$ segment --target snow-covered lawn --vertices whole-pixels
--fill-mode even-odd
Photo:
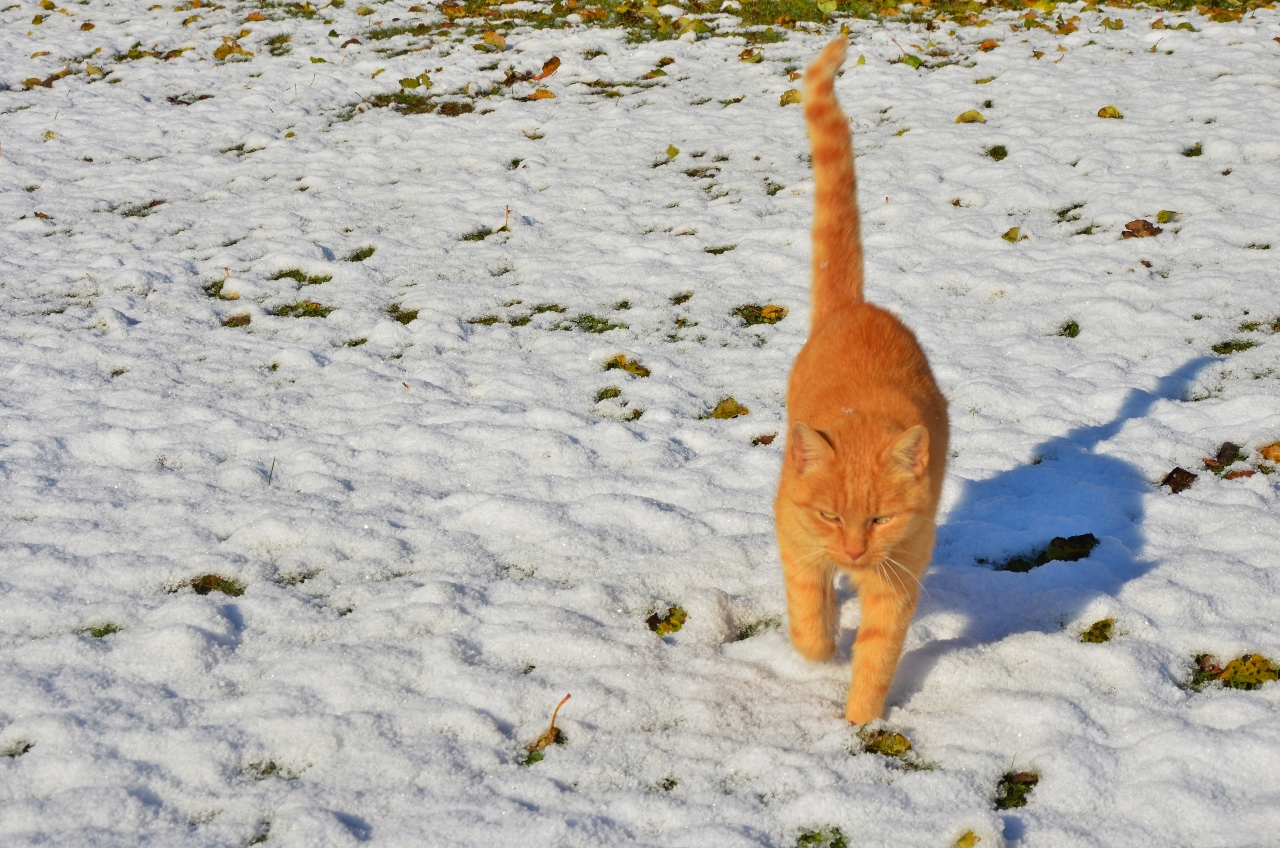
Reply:
[[[951,403],[954,448],[935,558],[883,725],[913,744],[903,759],[872,753],[841,717],[857,603],[846,604],[839,661],[809,665],[789,648],[771,518],[787,370],[806,333],[811,179],[800,107],[779,101],[836,23],[751,46],[741,35],[629,42],[624,28],[510,26],[482,52],[482,27],[395,0],[371,8],[238,2],[161,7],[134,0],[39,6],[23,0],[0,17],[0,535],[0,791],[0,844],[13,845],[797,846],[951,846],[968,831],[989,846],[1268,846],[1280,831],[1280,686],[1189,689],[1196,655],[1280,657],[1279,475],[1217,476],[1201,463],[1228,440],[1244,448],[1235,470],[1273,466],[1257,452],[1280,435],[1280,12],[1261,9],[1232,24],[1150,10],[1061,7],[1028,30],[1017,12],[989,10],[990,27],[851,22],[851,62],[836,87],[854,124],[871,296],[917,330]],[[996,565],[1086,532],[1101,541],[1087,558],[1013,573]],[[1037,773],[1025,807],[995,809],[1002,774]],[[566,740],[525,764],[555,705],[570,692],[557,722]],[[782,321],[748,324],[738,311],[747,306],[786,308]],[[1200,475],[1179,495],[1158,483],[1176,465]],[[645,619],[686,610],[681,630],[659,637]],[[730,420],[706,417],[728,396],[750,412]],[[1081,631],[1113,618],[1110,642],[1082,643]],[[1159,236],[1122,239],[1135,219],[1161,227]]]

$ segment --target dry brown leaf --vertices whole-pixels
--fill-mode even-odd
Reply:
[[[531,752],[540,751],[552,744],[556,743],[560,735],[560,731],[555,725],[556,718],[559,710],[570,698],[571,694],[567,694],[556,707],[553,713],[550,724],[549,729],[536,740],[528,746],[527,750]]]
[[[548,77],[556,72],[562,63],[558,57],[553,56],[544,63],[541,73],[531,78],[537,82]]]
[[[1172,492],[1176,494],[1186,490],[1190,487],[1198,475],[1188,471],[1180,467],[1176,467],[1164,477],[1161,482],[1161,486],[1169,486]]]
[[[1163,229],[1144,219],[1138,219],[1128,222],[1125,226],[1126,231],[1121,236],[1125,239],[1147,237],[1153,237],[1158,235],[1163,232]]]

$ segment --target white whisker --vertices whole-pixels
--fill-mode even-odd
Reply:
[[[887,556],[883,560],[890,564],[900,571],[913,579],[927,598],[929,596],[928,592],[921,579],[899,562]]]

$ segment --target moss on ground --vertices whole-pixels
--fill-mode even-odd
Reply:
[[[1112,637],[1114,625],[1114,619],[1110,618],[1106,618],[1095,622],[1087,629],[1080,634],[1080,641],[1085,643],[1100,644],[1110,641]]]
[[[197,595],[207,595],[215,591],[234,597],[238,597],[244,594],[245,585],[234,579],[227,579],[217,575],[209,574],[192,580],[190,584]]]
[[[1044,549],[1033,554],[1013,557],[996,566],[996,570],[1023,573],[1053,561],[1076,561],[1086,558],[1100,542],[1091,532],[1071,537],[1054,537]]]

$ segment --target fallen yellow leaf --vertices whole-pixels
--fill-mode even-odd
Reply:
[[[975,110],[967,110],[959,115],[955,120],[956,124],[967,123],[985,123],[985,119],[979,111]]]

